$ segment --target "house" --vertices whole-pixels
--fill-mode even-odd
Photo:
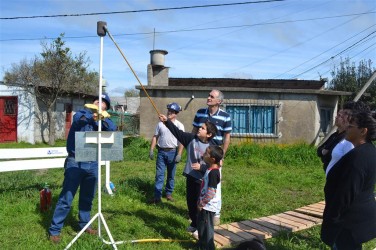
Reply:
[[[140,111],[138,110],[140,103],[140,98],[138,97],[133,97],[115,96],[111,96],[110,99],[111,99],[111,103],[114,108],[115,111],[119,111],[126,112],[130,114],[136,114]]]
[[[34,96],[25,91],[21,88],[17,87],[7,86],[2,82],[0,82],[0,143],[9,142],[26,142],[34,144],[38,142],[44,142],[48,141],[48,135],[47,114],[46,109],[43,104],[36,100]],[[82,108],[85,103],[92,103],[94,95],[74,94],[67,97],[59,98],[55,106],[56,122],[56,139],[64,139],[67,137],[74,113],[74,111]]]
[[[155,126],[158,121],[158,113],[166,113],[166,105],[171,102],[177,102],[183,107],[177,118],[184,124],[187,132],[192,129],[192,122],[196,112],[200,108],[206,107],[207,94],[213,89],[219,89],[224,93],[225,99],[222,108],[231,115],[233,127],[230,140],[234,143],[253,141],[258,142],[291,143],[300,142],[317,145],[320,141],[331,129],[337,109],[339,97],[343,95],[351,95],[347,92],[324,90],[325,80],[320,80],[276,79],[268,80],[217,78],[169,78],[169,67],[164,67],[164,57],[168,51],[154,49],[151,53],[151,62],[147,67],[148,83],[144,88],[148,95],[139,86],[135,87],[140,90],[140,135],[148,139],[152,138]],[[150,102],[149,97],[154,104]]]

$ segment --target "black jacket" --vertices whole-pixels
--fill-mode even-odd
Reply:
[[[325,172],[328,165],[331,160],[332,156],[332,152],[334,148],[338,143],[344,139],[345,135],[345,131],[338,133],[338,131],[336,131],[320,146],[318,147],[317,151],[317,155],[320,157],[323,164],[323,168]],[[328,150],[328,153],[324,155],[322,154],[322,150],[324,149]]]
[[[374,193],[376,180],[376,147],[371,143],[365,143],[356,147],[340,159],[333,167],[327,176],[326,184],[324,189],[326,206],[325,206],[321,231],[321,238],[327,245],[332,246],[339,232],[344,228],[351,231],[355,241],[358,243],[366,242],[376,237],[376,202]]]

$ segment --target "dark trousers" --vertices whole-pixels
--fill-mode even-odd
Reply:
[[[351,230],[346,229],[342,229],[336,239],[333,247],[331,248],[334,250],[362,250],[362,244],[356,243],[355,242],[351,232]]]
[[[213,212],[202,209],[198,214],[198,220],[197,224],[198,234],[199,239],[198,244],[199,249],[210,250],[215,249],[214,238],[214,221],[213,223],[215,212]]]
[[[192,177],[188,176],[186,176],[186,199],[189,215],[190,220],[191,218],[191,222],[190,226],[197,228],[197,205],[200,193],[201,182],[199,184],[198,180]]]

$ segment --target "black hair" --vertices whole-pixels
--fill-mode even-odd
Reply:
[[[366,141],[370,142],[376,140],[376,120],[372,113],[370,112],[366,112],[363,111],[359,112],[355,112],[351,115],[350,122],[353,122],[357,124],[359,128],[367,128],[367,130]]]
[[[361,101],[349,101],[344,104],[343,109],[348,109],[352,111],[362,111],[369,112],[370,110],[370,106],[365,103]]]
[[[235,249],[238,250],[266,250],[266,248],[264,244],[260,239],[256,238],[255,239],[248,241],[243,242],[236,247]]]
[[[213,138],[214,138],[217,133],[217,127],[212,122],[208,121],[205,122],[205,123],[207,130],[208,135],[210,132],[211,136],[210,135],[209,140]]]
[[[210,145],[208,148],[210,153],[209,154],[210,157],[215,159],[215,163],[218,164],[219,164],[222,159],[223,159],[223,154],[224,156],[223,150],[220,146],[216,145]]]

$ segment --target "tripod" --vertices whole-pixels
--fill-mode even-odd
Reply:
[[[101,122],[98,122],[98,135],[97,139],[98,149],[98,188],[98,211],[85,226],[66,247],[65,249],[69,249],[74,243],[85,231],[98,217],[98,235],[101,239],[101,221],[110,239],[111,244],[115,250],[117,249],[116,244],[112,236],[108,226],[101,211],[101,165],[102,137],[101,133],[102,129],[102,125]],[[100,38],[100,49],[99,84],[99,97],[103,96],[102,95],[102,81],[103,59],[103,38],[106,34],[105,28],[106,22],[97,22],[97,33]],[[99,98],[99,107],[102,107],[102,98]],[[101,108],[99,108],[98,111],[99,112],[98,117],[101,117]]]

